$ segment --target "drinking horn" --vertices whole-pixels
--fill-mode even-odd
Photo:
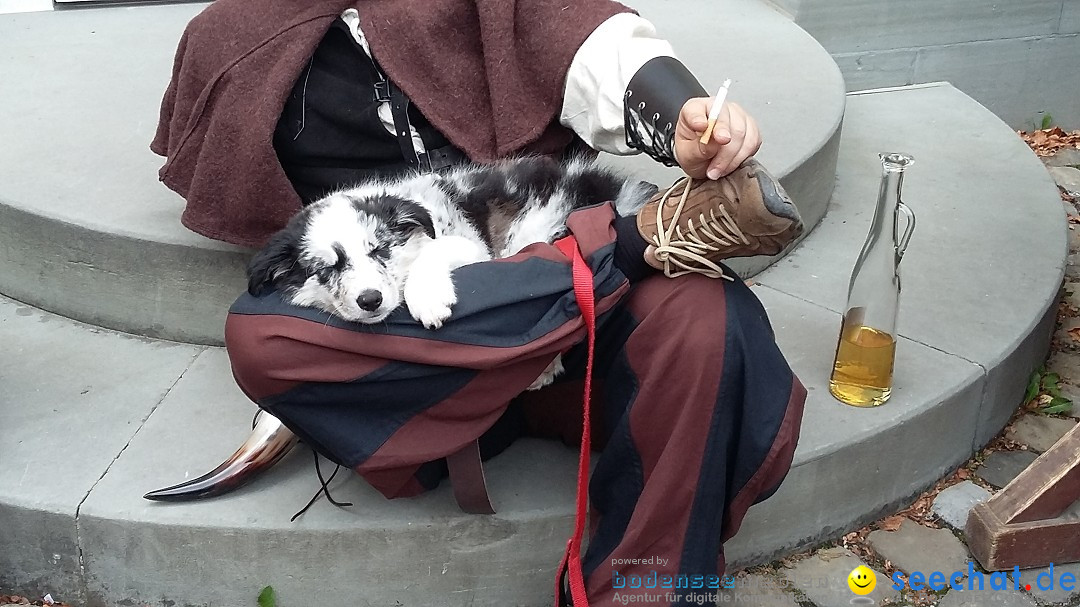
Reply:
[[[145,499],[159,501],[190,501],[220,495],[236,489],[253,480],[263,471],[271,467],[287,454],[298,441],[298,437],[282,424],[280,420],[265,411],[260,411],[252,432],[236,452],[224,462],[206,474],[183,483],[150,492],[144,495]]]

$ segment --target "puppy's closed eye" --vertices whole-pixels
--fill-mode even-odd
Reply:
[[[315,271],[315,275],[321,284],[328,284],[335,276],[339,275],[339,271],[332,266],[326,266]]]
[[[336,256],[332,269],[338,272],[344,271],[348,264],[348,258],[344,248],[340,243],[334,242],[331,249],[335,252]]]
[[[391,248],[389,243],[385,243],[374,248],[369,254],[372,257],[382,261],[387,261],[390,257]]]
[[[348,266],[348,257],[343,246],[339,243],[333,243],[331,247],[336,256],[333,265],[323,265],[315,267],[313,273],[322,284],[327,284],[335,277],[341,274]]]

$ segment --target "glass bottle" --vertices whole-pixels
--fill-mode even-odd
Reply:
[[[896,324],[900,290],[899,265],[915,226],[915,215],[900,198],[905,171],[913,165],[914,159],[905,153],[880,154],[882,173],[876,209],[869,233],[856,262],[850,279],[847,302],[837,346],[830,383],[830,393],[840,401],[853,406],[872,407],[885,403],[891,395],[896,341]],[[907,218],[903,234],[898,233],[898,218],[901,213]]]

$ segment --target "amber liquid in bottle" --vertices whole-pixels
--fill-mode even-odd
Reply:
[[[871,407],[883,404],[891,394],[896,339],[888,333],[845,319],[838,344],[830,385],[830,391],[834,397],[849,405]]]
[[[874,407],[884,404],[890,397],[892,391],[898,305],[901,289],[899,265],[915,225],[915,215],[900,198],[904,174],[914,161],[911,156],[899,153],[880,154],[882,171],[874,214],[868,234],[854,266],[848,287],[848,295],[830,381],[830,393],[843,404],[862,407]],[[902,234],[899,229],[901,214],[907,221]]]

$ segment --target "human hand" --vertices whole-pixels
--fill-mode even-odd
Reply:
[[[699,142],[708,125],[708,115],[713,98],[691,98],[684,104],[680,113],[673,143],[676,160],[689,177],[717,179],[732,172],[758,151],[761,145],[761,138],[756,122],[743,108],[732,102],[725,102],[717,120],[711,139],[706,145]]]

